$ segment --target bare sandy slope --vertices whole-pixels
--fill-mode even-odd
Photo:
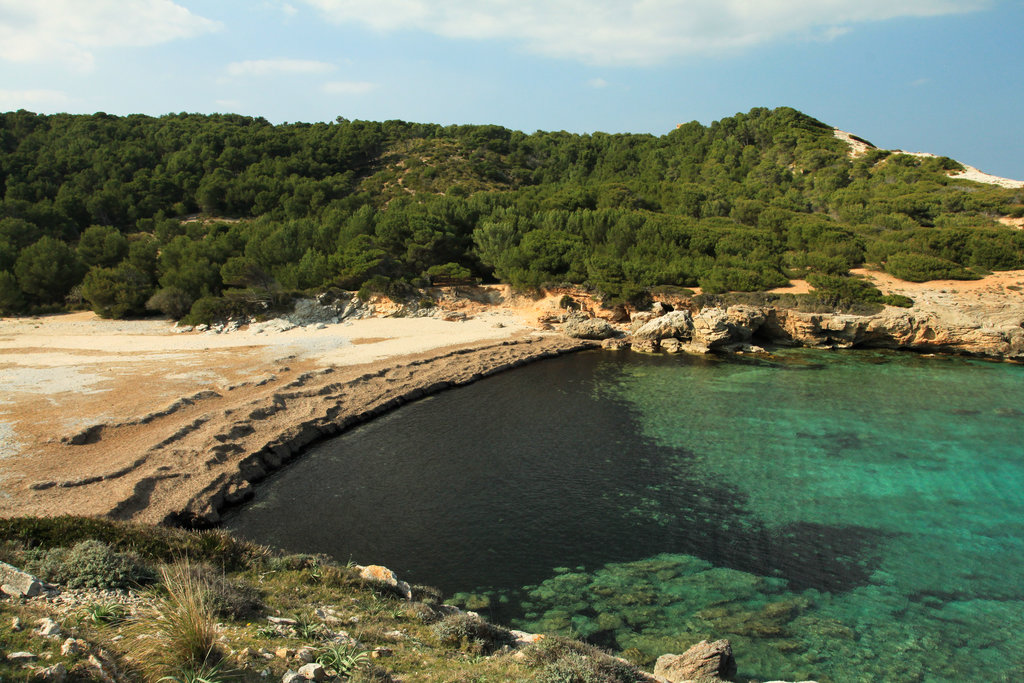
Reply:
[[[227,490],[237,497],[247,495],[252,477],[239,475],[244,460],[253,465],[269,447],[292,442],[304,426],[330,434],[337,426],[450,383],[460,383],[525,359],[580,346],[577,342],[537,333],[535,318],[511,309],[488,309],[463,321],[449,322],[432,318],[371,318],[333,325],[300,327],[280,333],[245,329],[229,333],[175,333],[169,321],[105,321],[89,313],[0,320],[0,515],[76,513],[162,521],[176,514],[211,517]],[[266,471],[281,463],[264,462],[259,466]],[[309,433],[299,439],[311,440],[319,435]]]

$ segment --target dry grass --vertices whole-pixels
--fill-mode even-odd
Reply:
[[[184,681],[217,680],[224,677],[220,667],[222,655],[217,645],[218,634],[210,588],[200,573],[195,571],[187,559],[160,568],[162,591],[150,608],[138,616],[131,625],[130,648],[129,655],[148,681],[171,680]]]

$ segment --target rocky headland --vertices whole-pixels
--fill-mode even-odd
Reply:
[[[886,348],[928,353],[958,354],[1013,361],[1024,361],[1024,273],[1016,271],[994,275],[981,281],[947,281],[923,286],[899,282],[876,273],[883,291],[912,296],[915,304],[908,308],[886,306],[874,313],[809,312],[770,303],[699,307],[684,298],[674,298],[671,303],[656,302],[650,311],[596,313],[576,313],[565,316],[564,332],[573,337],[603,340],[604,348],[644,351],[705,353],[721,351],[763,351],[766,345],[845,349],[854,348]]]

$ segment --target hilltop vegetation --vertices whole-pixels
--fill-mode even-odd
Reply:
[[[255,311],[287,300],[292,293],[337,288],[398,293],[434,278],[500,280],[521,287],[571,282],[592,288],[611,300],[637,299],[654,286],[700,286],[708,293],[764,290],[810,274],[829,300],[882,301],[877,289],[849,277],[848,269],[870,262],[903,279],[972,278],[986,271],[1024,267],[1024,233],[996,223],[995,217],[1024,214],[1024,192],[948,178],[957,162],[874,150],[854,160],[829,127],[793,109],[755,110],[710,124],[688,123],[665,135],[522,133],[495,126],[443,126],[395,121],[271,125],[265,119],[230,115],[107,116],[39,115],[24,111],[0,114],[0,313],[47,311],[86,303],[104,316],[120,317],[152,310],[200,319]],[[182,220],[196,213],[211,220]]]

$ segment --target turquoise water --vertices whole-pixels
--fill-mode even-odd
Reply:
[[[415,404],[320,447],[281,476],[228,526],[260,541],[388,564],[405,577],[458,592],[454,599],[526,630],[569,632],[641,659],[683,650],[702,638],[730,638],[737,654],[741,678],[835,681],[1024,681],[1024,366],[871,352],[815,352],[794,349],[767,361],[749,358],[709,359],[605,353],[584,354],[538,364]],[[324,486],[323,496],[309,496],[311,476]]]

